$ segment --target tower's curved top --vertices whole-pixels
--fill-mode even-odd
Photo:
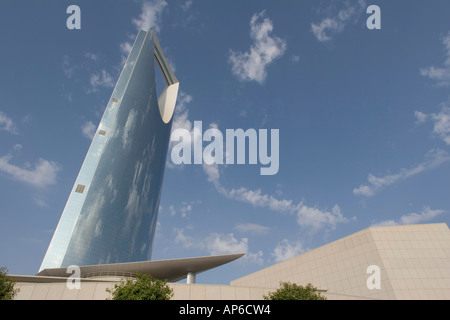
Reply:
[[[149,31],[154,33],[154,56],[159,66],[164,77],[166,83],[166,87],[158,99],[158,103],[161,116],[162,120],[166,123],[170,122],[173,116],[175,108],[178,92],[179,86],[179,82],[169,65],[164,55],[155,32],[151,30]]]

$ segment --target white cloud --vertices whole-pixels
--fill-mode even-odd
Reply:
[[[434,127],[433,132],[437,135],[448,145],[450,145],[450,107],[448,103],[442,104],[441,112],[437,113],[426,114],[422,112],[416,111],[415,114],[418,124],[423,123],[430,119],[434,123]]]
[[[450,107],[446,106],[444,106],[441,111],[440,113],[434,114],[434,113],[430,115],[431,118],[434,123],[434,128],[433,132],[440,136],[445,142],[448,145],[450,145]]]
[[[138,18],[133,18],[132,21],[139,31],[140,30],[147,31],[152,28],[159,33],[160,30],[161,16],[164,9],[168,4],[165,0],[152,0],[150,1],[144,1],[142,5],[142,11]]]
[[[195,246],[197,244],[196,243],[192,238],[192,237],[185,235],[184,230],[185,229],[180,228],[175,228],[176,236],[174,241],[176,242],[174,243],[181,245],[185,248],[190,248]]]
[[[132,45],[133,46],[130,42],[125,42],[120,44],[120,49],[123,54],[127,56],[128,56],[132,49]]]
[[[152,28],[158,32],[160,31],[161,19],[161,15],[165,8],[169,4],[164,0],[145,0],[142,4],[140,13],[138,18],[133,18],[132,22],[136,27],[139,32],[139,30],[148,31]],[[121,58],[121,62],[120,66],[124,65],[128,56],[132,49],[134,39],[136,35],[130,34],[128,40],[120,44]]]
[[[133,44],[131,42],[127,42],[127,41],[120,44],[121,60],[120,66],[123,68],[130,53],[132,49]]]
[[[358,3],[345,1],[345,8],[341,9],[336,13],[331,16],[326,17],[319,23],[311,23],[311,30],[314,35],[318,41],[323,42],[330,41],[334,35],[341,33],[344,29],[347,23],[356,22],[359,16],[363,13],[363,9],[367,8],[366,1],[364,0],[359,0]],[[326,11],[332,11],[331,7]]]
[[[266,194],[262,194],[262,193],[261,189],[254,190],[250,190],[243,187],[242,187],[238,189],[233,189],[228,192],[228,194],[230,197],[240,201],[248,203],[254,206],[267,206],[270,204],[271,198]]]
[[[373,224],[372,227],[383,226],[404,225],[408,225],[419,224],[429,221],[446,212],[443,210],[433,210],[429,207],[425,207],[421,213],[411,213],[401,216],[399,220],[387,220]]]
[[[259,83],[263,83],[267,76],[267,67],[276,59],[284,55],[287,46],[286,41],[278,37],[271,35],[273,28],[273,24],[271,20],[265,17],[265,10],[251,17],[250,26],[251,28],[250,35],[253,42],[249,51],[244,53],[237,53],[231,50],[229,61],[232,65],[232,71],[241,81],[256,81]]]
[[[37,163],[33,167],[29,164],[25,164],[23,168],[17,166],[10,163],[12,156],[9,154],[5,156],[0,158],[0,171],[7,175],[14,180],[19,181],[40,189],[47,187],[47,186],[56,184],[57,173],[61,168],[56,162],[48,161],[44,159],[39,159]]]
[[[255,253],[249,252],[248,251],[242,259],[261,265],[264,263],[263,254],[263,253],[260,249],[259,251]]]
[[[83,136],[90,140],[92,140],[95,134],[97,127],[93,122],[89,121],[86,121],[81,127],[82,132]]]
[[[96,61],[99,59],[99,55],[97,54],[92,53],[88,52],[86,52],[85,51],[84,56],[87,58],[91,60]]]
[[[202,132],[196,132],[192,122],[188,119],[189,113],[188,105],[193,101],[193,97],[182,91],[179,94],[175,111],[172,128],[172,132],[178,129],[186,129],[183,131],[188,137],[182,137],[184,141],[191,141],[192,147],[194,143],[194,139],[202,139]],[[180,165],[176,166],[170,161],[171,157],[168,157],[167,166],[169,168],[181,168],[184,166]],[[172,140],[169,145],[169,151],[179,142],[173,141]]]
[[[41,208],[48,208],[48,205],[45,200],[38,196],[35,196],[33,199],[34,203]]]
[[[340,207],[337,205],[334,206],[331,211],[323,210],[319,209],[315,207],[309,207],[301,203],[300,203],[295,210],[297,214],[297,222],[300,226],[312,228],[313,231],[316,231],[327,226],[333,229],[340,223],[344,223],[348,222],[348,219],[342,215]]]
[[[241,188],[228,190],[221,185],[220,180],[220,176],[217,165],[204,166],[204,172],[208,175],[208,181],[212,182],[218,192],[229,198],[258,207],[267,208],[275,212],[294,214],[297,216],[297,222],[299,226],[309,228],[314,232],[322,228],[329,227],[333,229],[339,224],[348,222],[350,220],[342,214],[339,206],[335,205],[331,211],[323,210],[316,207],[309,207],[302,201],[296,206],[292,200],[280,199],[272,195],[264,194],[260,189],[252,190],[242,187]],[[205,170],[206,166],[209,170]]]
[[[192,210],[192,205],[188,204],[185,204],[187,205],[183,205],[180,209],[180,212],[182,217],[186,217]]]
[[[321,42],[328,41],[332,39],[331,36],[328,35],[327,31],[328,31],[334,34],[337,33],[341,32],[344,28],[344,23],[334,18],[325,18],[318,24],[314,24],[314,22],[311,26],[311,30],[317,39]]]
[[[238,254],[243,253],[246,255],[241,259],[254,263],[263,264],[263,254],[261,250],[255,253],[249,251],[248,238],[237,239],[233,233],[224,234],[220,233],[211,233],[203,238],[195,238],[185,234],[185,229],[181,228],[175,228],[174,231],[176,235],[174,242],[178,245],[180,245],[184,248],[194,248],[208,251],[208,255],[215,255]]]
[[[365,196],[369,197],[373,196],[378,192],[385,187],[414,176],[423,172],[434,168],[450,160],[450,155],[446,151],[438,149],[433,149],[427,153],[426,157],[424,162],[410,169],[401,169],[398,173],[381,177],[377,177],[372,174],[369,174],[368,179],[368,185],[362,185],[358,188],[353,189],[353,193],[356,195]]]
[[[65,75],[68,79],[71,79],[75,70],[75,67],[71,64],[70,59],[66,54],[63,58],[62,68]]]
[[[228,190],[220,184],[220,172],[217,164],[209,165],[204,164],[203,169],[207,177],[208,181],[212,183],[218,192],[225,196],[234,200],[249,204],[256,207],[268,208],[273,211],[280,212],[284,212],[297,215],[297,223],[302,227],[308,227],[315,231],[325,227],[330,227],[334,229],[339,223],[345,223],[349,221],[345,216],[343,216],[338,205],[335,205],[331,211],[323,210],[306,206],[303,201],[296,205],[292,200],[280,199],[272,195],[264,194],[261,189],[253,190],[242,187]]]
[[[446,53],[446,59],[442,67],[437,67],[433,66],[426,68],[420,70],[421,75],[429,78],[436,81],[439,86],[450,86],[450,30],[442,41],[445,47]]]
[[[240,253],[244,253],[248,252],[248,238],[242,238],[241,240],[237,240],[232,233],[226,235],[217,233],[211,233],[205,240],[206,248],[211,255],[233,254]]]
[[[0,130],[3,130],[8,132],[12,134],[18,134],[18,130],[16,125],[13,120],[4,113],[0,111]]]
[[[290,243],[287,239],[285,239],[280,243],[279,243],[272,253],[272,255],[277,263],[281,262],[301,254],[305,251],[302,244],[299,242],[294,243]]]
[[[169,209],[171,216],[176,216],[178,212],[182,218],[186,218],[189,214],[191,214],[194,209],[194,207],[202,203],[200,202],[202,201],[192,201],[188,202],[184,201],[179,206],[175,207],[175,206],[170,204]]]
[[[211,182],[219,193],[228,196],[229,192],[225,190],[226,189],[221,186],[220,179],[220,174],[219,167],[217,164],[213,164],[209,165],[205,163],[203,163],[202,168],[203,166],[203,170],[207,177],[208,182]]]
[[[263,264],[263,254],[261,250],[255,253],[249,251],[248,240],[247,238],[236,239],[233,233],[225,234],[213,233],[204,239],[205,246],[208,251],[210,255],[215,255],[236,254],[243,253],[246,255],[241,259],[248,261],[252,263]]]
[[[417,123],[423,123],[427,121],[428,119],[428,115],[424,113],[419,111],[415,111],[415,113],[414,113],[417,120]]]
[[[99,73],[95,73],[90,76],[90,81],[89,81],[91,86],[88,90],[89,93],[96,92],[98,91],[99,87],[109,88],[113,88],[115,85],[115,81],[112,75],[105,70],[103,70]]]
[[[330,227],[334,229],[339,223],[344,223],[349,222],[347,218],[343,216],[338,205],[337,205],[330,211],[322,210],[315,207],[310,207],[304,204],[302,200],[297,206],[292,200],[278,199],[274,195],[263,194],[261,190],[250,190],[243,187],[226,191],[222,186],[220,191],[227,196],[235,200],[250,204],[256,207],[261,207],[268,208],[273,211],[290,213],[297,215],[297,222],[299,226],[312,228],[313,232],[325,227]]]
[[[193,101],[193,97],[189,95],[182,91],[180,91],[177,101],[177,105],[176,105],[173,123],[172,130],[173,131],[177,129],[185,129],[191,131],[192,127],[193,127],[192,123],[188,118],[189,114],[188,105]]]
[[[158,220],[157,222],[155,232],[156,237],[159,237],[161,228],[162,228],[161,224]],[[160,205],[160,212],[162,211],[162,207]]]
[[[299,62],[300,61],[300,57],[297,55],[292,55],[291,57],[291,61],[295,63]]]
[[[185,11],[189,10],[191,7],[193,3],[193,0],[186,0],[184,4],[181,5],[182,10]]]
[[[268,234],[268,233],[270,229],[271,228],[257,224],[251,223],[243,223],[236,225],[234,229],[240,232],[257,235],[263,235]]]

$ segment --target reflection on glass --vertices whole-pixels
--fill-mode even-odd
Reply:
[[[40,269],[66,267],[70,265],[92,265],[149,260],[156,226],[159,204],[172,121],[166,124],[161,119],[156,91],[154,61],[154,33],[140,31],[118,81],[87,155]],[[78,185],[85,185],[83,193],[75,192]]]

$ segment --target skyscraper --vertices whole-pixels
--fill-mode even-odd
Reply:
[[[72,265],[93,265],[145,261],[150,259],[157,220],[162,183],[179,83],[169,66],[163,54],[154,31],[140,31],[121,73],[84,161],[45,256],[40,269],[63,268]],[[160,68],[166,82],[166,87],[158,99],[156,89],[155,60]]]

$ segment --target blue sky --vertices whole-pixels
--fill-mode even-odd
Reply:
[[[180,91],[174,127],[191,130],[195,120],[219,129],[280,129],[280,168],[275,176],[260,176],[260,165],[175,165],[168,159],[162,195],[153,259],[165,259],[245,252],[245,257],[224,267],[199,275],[198,282],[226,284],[232,280],[374,225],[450,222],[450,39],[449,2],[445,0],[381,1],[263,1],[151,0],[41,1],[2,1],[0,16],[0,185],[0,265],[8,267],[10,273],[31,275],[37,272],[126,56],[139,28],[156,30],[162,47],[180,82]],[[81,30],[66,29],[67,7],[73,3],[81,8]],[[368,5],[381,7],[381,30],[369,30],[366,25]]]

